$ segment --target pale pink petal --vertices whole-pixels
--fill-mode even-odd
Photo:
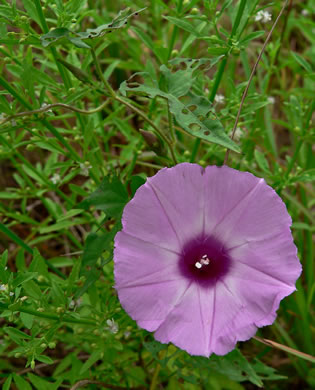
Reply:
[[[197,236],[203,232],[204,217],[204,188],[205,182],[203,177],[204,171],[201,167],[195,164],[184,163],[176,166],[176,169],[172,168],[161,171],[152,178],[146,181],[153,191],[169,221],[177,235],[178,239],[183,246],[187,240],[191,239],[192,234]]]
[[[247,172],[240,172],[225,166],[220,167],[214,166],[208,166],[205,170],[204,178],[205,182],[205,232],[211,234],[218,225],[227,218],[232,211],[246,198],[257,184],[259,179]]]
[[[291,224],[291,219],[287,212],[285,205],[281,199],[271,187],[267,185],[263,179],[260,179],[247,172],[243,172],[233,171],[231,168],[221,167],[226,169],[221,173],[221,181],[225,178],[226,182],[233,187],[231,196],[225,196],[225,205],[227,209],[208,230],[208,231],[223,242],[227,247],[231,247],[239,245],[251,240],[263,240],[279,234],[285,229],[286,231]],[[212,202],[217,203],[218,199],[214,200],[211,198]],[[207,214],[214,211],[207,209]],[[246,183],[247,191],[243,190]],[[234,177],[229,176],[234,173]],[[210,197],[214,195],[210,192]],[[230,207],[226,206],[229,202]],[[220,188],[220,180],[218,185]]]
[[[155,333],[155,338],[159,341],[163,343],[171,342],[193,355],[201,355],[208,356],[212,353],[210,340],[211,336],[211,330],[213,322],[213,313],[215,294],[215,289],[208,289],[200,288],[196,283],[191,283],[189,287],[185,292],[178,304],[171,310],[166,319],[160,326]]]
[[[176,303],[188,283],[180,274],[177,261],[178,257],[177,253],[134,237],[122,231],[117,234],[115,238],[115,249],[114,253],[115,261],[115,274],[116,288],[121,303],[124,308],[139,325],[150,331],[155,330],[166,317],[168,313]]]
[[[178,239],[177,234],[173,227],[160,202],[154,194],[151,188],[147,182],[137,190],[134,197],[126,206],[124,210],[122,219],[123,231],[133,236],[148,242],[176,251],[180,251],[180,243]]]

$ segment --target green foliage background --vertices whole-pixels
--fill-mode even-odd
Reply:
[[[0,171],[0,243],[2,247],[0,265],[0,384],[4,390],[101,388],[122,389],[253,389],[264,386],[269,389],[311,389],[315,382],[310,356],[313,352],[314,310],[312,305],[315,288],[314,280],[312,235],[314,231],[314,189],[311,185],[315,172],[312,144],[314,138],[315,44],[314,1],[289,1],[263,56],[243,107],[234,142],[230,137],[243,92],[264,40],[284,2],[215,0],[168,1],[40,0],[0,0]],[[228,165],[264,178],[282,197],[293,220],[292,230],[304,271],[297,284],[297,292],[283,301],[275,324],[259,331],[259,336],[283,344],[282,351],[252,340],[242,344],[225,357],[192,357],[171,345],[158,344],[149,333],[138,328],[122,309],[113,288],[113,238],[120,229],[120,218],[124,206],[146,179],[163,167],[186,161],[196,162],[203,166],[223,164],[226,148],[232,149]],[[272,22],[255,21],[258,11],[271,12]],[[285,346],[295,349],[288,354]]]

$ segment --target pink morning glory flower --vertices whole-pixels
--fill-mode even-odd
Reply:
[[[250,339],[259,327],[272,324],[276,317],[276,312],[282,299],[295,291],[295,283],[302,270],[290,230],[291,219],[282,200],[264,180],[246,172],[241,172],[228,167],[209,166],[204,169],[195,164],[183,163],[171,168],[164,168],[138,189],[134,197],[125,207],[122,220],[123,229],[116,235],[114,256],[115,268],[115,285],[121,304],[129,315],[144,329],[155,332],[155,338],[162,343],[171,342],[193,355],[209,356],[213,353],[223,355],[234,349],[236,342]]]

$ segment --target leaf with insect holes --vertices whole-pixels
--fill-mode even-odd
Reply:
[[[130,8],[126,8],[120,12],[112,21],[106,24],[101,25],[94,29],[88,29],[84,32],[75,32],[68,29],[64,27],[60,27],[56,28],[41,36],[40,39],[43,46],[46,47],[59,41],[69,42],[79,48],[86,48],[90,49],[91,47],[86,43],[83,40],[94,38],[102,37],[105,33],[114,31],[119,29],[123,27],[127,24],[129,18],[136,15],[146,9],[146,8],[141,9],[130,14]]]
[[[201,65],[210,67],[219,59],[212,63],[208,60],[208,66],[204,60],[189,60],[185,59],[181,61],[186,66],[185,71],[179,70],[173,73],[163,64],[160,69],[162,73],[162,86],[155,80],[151,79],[148,73],[136,73],[128,80],[123,82],[120,87],[121,92],[125,97],[127,93],[136,94],[140,94],[150,98],[162,97],[167,100],[170,111],[174,116],[178,124],[188,133],[193,136],[225,147],[237,152],[241,152],[239,148],[228,136],[225,132],[223,126],[217,117],[211,104],[204,96],[197,96],[189,92],[195,79],[195,74]],[[144,80],[143,84],[132,80],[136,76],[141,76]],[[180,64],[180,60],[176,60],[173,64]]]
[[[40,37],[41,42],[44,47],[46,47],[59,40],[65,38],[67,39],[71,33],[69,29],[63,27],[59,27],[59,28],[54,29],[45,34]]]
[[[88,28],[86,32],[81,32],[76,34],[82,39],[94,38],[103,36],[106,32],[111,31],[113,31],[119,29],[123,27],[127,24],[129,18],[133,16],[137,16],[140,12],[144,11],[147,8],[143,8],[139,10],[132,13],[128,13],[130,12],[130,8],[127,8],[121,11],[120,11],[118,15],[109,23],[101,25],[94,29],[89,29]]]
[[[169,61],[170,69],[167,66],[163,65],[160,68],[162,76],[165,81],[167,91],[171,94],[177,97],[185,96],[193,85],[195,81],[198,74],[202,71],[206,71],[219,62],[223,57],[222,55],[210,60],[207,58],[193,59],[177,58]]]

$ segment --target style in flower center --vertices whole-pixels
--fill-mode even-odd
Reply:
[[[186,243],[183,248],[179,257],[179,267],[181,274],[191,281],[196,282],[204,287],[208,287],[214,285],[218,279],[223,278],[227,273],[231,265],[231,260],[224,246],[216,239],[210,236],[202,235]]]

